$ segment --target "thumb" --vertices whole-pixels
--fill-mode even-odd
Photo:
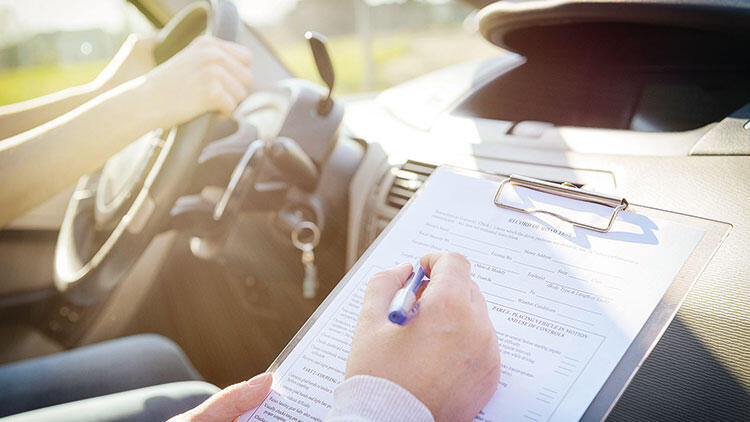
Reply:
[[[199,406],[193,410],[190,420],[193,422],[226,421],[231,421],[246,412],[259,406],[270,392],[272,381],[272,373],[263,373],[249,380],[232,385],[213,395]]]
[[[376,313],[380,314],[387,315],[390,304],[397,291],[402,288],[405,282],[411,274],[412,268],[411,264],[403,263],[396,267],[378,272],[369,281],[366,289],[363,307],[368,308]]]

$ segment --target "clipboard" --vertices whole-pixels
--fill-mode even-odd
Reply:
[[[610,230],[619,212],[626,211],[661,220],[667,220],[704,229],[705,233],[646,322],[583,415],[581,421],[603,421],[613,408],[642,364],[656,345],[675,316],[686,296],[724,240],[731,230],[732,225],[728,223],[650,207],[630,204],[626,199],[580,189],[568,184],[560,185],[516,175],[512,175],[502,181],[493,200],[497,206],[528,214],[541,213],[548,214],[579,227],[605,233]],[[595,202],[612,208],[612,214],[606,226],[594,226],[584,223],[570,220],[564,216],[540,209],[523,209],[502,203],[500,198],[503,188],[508,185],[515,185],[589,202]]]
[[[630,203],[624,198],[583,190],[569,184],[557,184],[521,176],[503,176],[449,166],[439,166],[421,187],[429,185],[434,174],[443,170],[498,182],[498,188],[494,196],[487,199],[499,207],[527,214],[546,214],[583,229],[605,234],[611,229],[621,210],[651,218],[691,226],[704,230],[704,234],[672,281],[656,306],[581,417],[582,421],[600,421],[606,418],[640,367],[657,343],[676,314],[682,302],[732,228],[731,224],[715,220]],[[611,213],[605,225],[596,225],[574,220],[554,212],[536,208],[522,208],[502,202],[502,189],[514,185],[579,201],[598,204],[610,208]],[[274,372],[291,353],[336,297],[352,279],[369,257],[420,195],[421,188],[412,197],[373,242],[300,329],[269,367],[268,372]]]

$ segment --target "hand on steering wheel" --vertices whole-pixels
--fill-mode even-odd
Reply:
[[[249,50],[235,43],[204,35],[194,40],[182,51],[144,75],[144,87],[150,95],[149,106],[161,113],[165,127],[173,127],[199,115],[207,111],[218,111],[222,117],[228,117],[242,100],[247,98],[252,81],[250,69],[251,57]]]
[[[141,139],[110,160],[100,172],[81,178],[71,199],[59,233],[55,254],[55,286],[78,304],[90,304],[102,298],[113,289],[134,263],[153,237],[164,229],[171,207],[184,192],[215,118],[215,113],[201,114],[215,110],[228,115],[248,93],[250,84],[249,69],[250,55],[244,48],[231,44],[238,32],[239,19],[233,3],[222,0],[196,1],[178,13],[161,32],[153,49],[154,62],[161,64],[141,77],[138,89],[143,89],[143,107],[151,109],[162,118],[161,127],[173,127],[163,140]]]
[[[228,117],[241,101],[247,97],[252,81],[252,76],[249,68],[252,58],[250,51],[243,46],[208,35],[202,35],[191,42],[187,47],[165,62],[157,66],[154,57],[154,50],[157,40],[154,36],[145,37],[133,34],[128,37],[112,60],[98,76],[95,83],[103,87],[111,88],[139,77],[143,76],[143,91],[149,99],[149,105],[161,111],[162,127],[173,127],[208,111],[218,111],[222,117]]]

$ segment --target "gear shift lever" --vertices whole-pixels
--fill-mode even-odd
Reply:
[[[333,101],[331,97],[335,79],[335,73],[326,46],[327,38],[321,34],[313,31],[309,31],[305,33],[305,38],[309,41],[317,69],[321,77],[327,86],[328,90],[327,96],[319,101],[317,107],[318,114],[322,116],[326,116],[330,113],[333,106]]]

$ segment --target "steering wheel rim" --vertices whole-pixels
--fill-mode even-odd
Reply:
[[[97,174],[83,176],[79,181],[71,198],[58,237],[55,251],[54,270],[56,288],[76,304],[89,305],[106,296],[129,271],[153,237],[163,230],[172,205],[184,193],[215,118],[214,113],[207,113],[170,130],[134,201],[106,239],[93,254],[82,254],[85,244],[92,238],[95,225],[94,214]],[[203,0],[192,4],[178,13],[161,32],[159,43],[154,52],[157,64],[186,46],[198,34],[207,33],[219,38],[235,41],[240,21],[235,6],[230,2],[219,0]],[[200,24],[202,14],[204,25]]]

